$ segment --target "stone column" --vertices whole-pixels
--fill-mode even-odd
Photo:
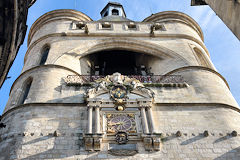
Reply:
[[[93,107],[92,106],[88,106],[88,133],[92,133],[92,115]]]
[[[95,108],[95,132],[96,134],[101,132],[100,129],[100,108],[101,107],[97,106]]]
[[[153,116],[152,109],[150,105],[148,108],[147,106],[147,110],[150,123],[151,127],[151,133],[155,133],[155,126]]]
[[[142,122],[144,130],[144,133],[148,134],[149,132],[148,124],[145,110],[145,107],[141,107],[141,110]]]

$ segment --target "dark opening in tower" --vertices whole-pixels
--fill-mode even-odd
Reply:
[[[150,61],[153,56],[141,53],[133,52],[135,51],[117,50],[104,50],[106,51],[102,51],[91,54],[87,56],[86,56],[80,60],[81,62],[82,73],[84,73],[84,70],[87,69],[84,65],[88,65],[89,70],[90,69],[87,73],[87,74],[94,75],[110,75],[116,72],[118,72],[124,75],[150,75],[151,73]]]
[[[136,68],[135,55],[134,53],[130,53],[122,51],[104,51],[106,52],[101,52],[97,55],[98,59],[98,63],[100,70],[99,69],[100,75],[110,75],[116,72],[120,72],[121,74],[128,75],[133,75],[137,74]]]
[[[113,9],[112,11],[112,15],[119,15],[119,11],[117,9]]]

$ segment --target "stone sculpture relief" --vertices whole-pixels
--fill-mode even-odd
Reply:
[[[119,73],[114,73],[113,75],[109,75],[104,78],[100,78],[95,81],[96,82],[92,84],[92,86],[87,92],[86,96],[87,98],[91,98],[95,96],[103,91],[109,91],[112,99],[116,101],[123,101],[127,99],[127,93],[132,92],[130,91],[135,90],[141,92],[142,92],[148,95],[149,97],[154,98],[154,92],[150,90],[150,89],[146,87],[138,80],[134,78],[129,78],[126,76],[122,75]]]

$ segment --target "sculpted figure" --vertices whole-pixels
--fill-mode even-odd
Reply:
[[[86,97],[90,98],[94,97],[94,96],[96,92],[96,88],[91,88],[87,90]]]
[[[123,84],[123,81],[124,77],[119,73],[114,73],[112,76],[112,82],[115,84]]]
[[[125,132],[118,132],[116,135],[115,139],[118,144],[126,144],[128,140],[128,134]]]
[[[101,81],[97,87],[96,91],[98,91],[102,89],[105,90],[107,89],[107,82],[106,81],[102,81],[102,83]]]
[[[139,90],[147,94],[151,97],[154,97],[155,93],[150,89],[146,87],[138,87]]]
[[[134,80],[131,82],[132,87],[135,89],[139,87],[144,87],[144,85],[139,82],[140,81]]]
[[[95,96],[96,94],[101,92],[101,90],[107,91],[109,90],[113,91],[112,90],[115,92],[111,92],[113,98],[122,99],[121,96],[126,95],[127,95],[128,90],[124,91],[128,88],[125,86],[130,86],[130,88],[138,90],[147,94],[151,97],[154,97],[154,92],[148,88],[147,88],[138,80],[133,78],[129,78],[126,76],[122,75],[119,73],[114,73],[113,75],[109,75],[104,78],[97,79],[92,85],[92,88],[87,91],[86,97],[90,98]],[[119,86],[122,86],[123,88],[119,88]],[[118,86],[117,88],[115,87]],[[110,89],[109,87],[110,85]],[[123,89],[124,87],[125,89]],[[116,90],[117,89],[119,90]]]

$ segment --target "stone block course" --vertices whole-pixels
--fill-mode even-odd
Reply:
[[[60,11],[54,11],[40,18],[31,29],[29,39],[29,47],[25,57],[25,63],[22,73],[14,83],[11,90],[10,96],[1,121],[7,126],[0,129],[0,159],[67,159],[170,159],[188,160],[225,159],[240,159],[239,151],[240,139],[240,129],[239,125],[240,119],[238,105],[232,96],[225,79],[216,71],[209,58],[209,54],[203,42],[202,34],[198,25],[189,16],[176,12],[166,12],[153,15],[142,22],[135,22],[138,27],[137,30],[125,30],[126,22],[110,22],[114,26],[110,31],[97,28],[100,22],[94,22],[87,18],[81,13],[70,10],[62,10],[65,15]],[[150,69],[153,75],[180,75],[184,78],[185,84],[175,83],[148,87],[156,94],[151,97],[135,86],[132,91],[136,91],[130,99],[134,101],[129,104],[115,102],[110,98],[111,90],[105,86],[106,92],[99,94],[97,90],[102,91],[100,87],[91,86],[91,84],[67,85],[65,78],[69,75],[90,75],[94,67],[96,53],[107,50],[119,50],[136,52],[136,64],[144,65]],[[138,113],[132,117],[136,119],[136,135],[130,135],[131,139],[127,143],[137,146],[137,154],[130,156],[117,156],[109,153],[109,143],[117,143],[113,135],[107,133],[106,117],[108,112],[119,112],[114,109],[115,105],[135,105],[135,103],[140,106],[129,107],[122,113],[131,112]],[[25,91],[25,82],[31,77],[32,81],[28,95],[23,104],[19,103],[21,96]],[[162,23],[167,30],[154,32],[154,36],[150,34],[151,25],[157,22]],[[72,25],[81,20],[86,21],[89,33],[79,29],[72,29]],[[42,48],[48,44],[50,48],[45,65],[39,65],[42,54]],[[90,99],[89,87],[96,91],[95,100]],[[90,134],[97,130],[99,125],[104,134]],[[160,15],[171,16],[171,22],[166,18],[161,19]],[[194,52],[196,47],[201,53],[201,58]],[[92,151],[85,151],[85,146],[89,146]],[[98,99],[103,100],[98,105]],[[86,137],[90,139],[88,145]],[[45,20],[50,20],[45,23],[41,23]],[[98,147],[100,142],[103,147]],[[141,83],[141,87],[146,88]],[[144,116],[145,112],[149,114]],[[203,60],[206,64],[201,63]]]

